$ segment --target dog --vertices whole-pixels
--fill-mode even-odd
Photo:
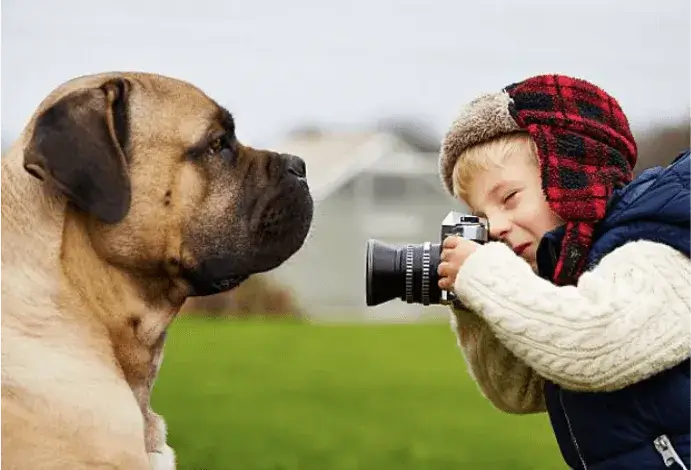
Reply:
[[[274,270],[302,247],[312,223],[313,202],[306,178],[305,162],[299,157],[244,145],[237,139],[233,115],[194,85],[172,77],[140,72],[107,72],[74,78],[58,86],[39,105],[16,142],[2,158],[2,453],[3,469],[175,469],[175,452],[167,445],[165,420],[151,409],[149,398],[162,360],[165,332],[186,298],[229,291],[253,274]]]

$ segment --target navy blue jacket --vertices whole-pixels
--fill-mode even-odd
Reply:
[[[689,444],[691,395],[689,373],[689,359],[682,363],[649,379],[614,392],[592,393],[569,391],[547,380],[544,390],[548,413],[563,458],[571,468],[594,470],[634,469],[641,470],[684,468],[676,464],[665,466],[663,457],[654,444],[655,438],[665,435],[687,468],[691,470]],[[593,268],[605,255],[628,241],[646,239],[669,245],[689,256],[690,235],[690,155],[688,150],[681,154],[668,166],[648,169],[623,188],[614,193],[609,204],[606,217],[595,229],[593,246],[588,259],[589,269]],[[549,280],[555,268],[556,258],[564,232],[562,226],[542,238],[537,255],[539,275]]]

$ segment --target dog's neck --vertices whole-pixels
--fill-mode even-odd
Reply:
[[[174,287],[170,281],[157,277],[127,271],[103,260],[94,249],[87,231],[83,213],[69,207],[66,211],[62,253],[62,260],[67,281],[79,291],[85,313],[95,316],[107,329],[115,356],[143,410],[148,406],[149,394],[158,370],[167,328],[179,310],[183,299],[169,294]]]
[[[105,261],[97,254],[85,229],[84,214],[67,207],[62,250],[62,263],[66,267],[65,274],[67,279],[75,288],[80,290],[82,297],[92,313],[99,317],[109,328],[112,334],[132,334],[144,345],[153,345],[180,307],[184,298],[170,294],[176,288],[170,281],[159,277],[125,270]]]
[[[103,261],[94,250],[85,227],[83,214],[68,206],[66,199],[26,172],[22,165],[21,152],[12,152],[2,158],[2,253],[4,274],[33,277],[40,275],[45,281],[46,297],[38,294],[37,298],[60,299],[68,305],[65,314],[74,316],[72,320],[103,326],[114,351],[115,357],[143,408],[148,405],[149,392],[158,369],[165,332],[185,298],[171,293],[171,283],[157,279],[142,279]],[[22,284],[37,286],[14,279],[6,285],[12,295],[31,296],[30,292],[21,292]],[[62,292],[67,284],[71,295],[63,300]]]

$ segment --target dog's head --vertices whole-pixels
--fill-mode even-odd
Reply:
[[[302,246],[311,224],[313,205],[306,179],[305,164],[299,157],[246,147],[237,139],[232,114],[190,83],[158,75],[138,73],[110,73],[80,77],[61,85],[41,103],[25,136],[24,167],[32,175],[56,188],[65,195],[80,218],[95,250],[104,261],[141,273],[146,272],[183,280],[190,286],[189,295],[206,295],[229,290],[254,273],[268,271],[280,265]]]

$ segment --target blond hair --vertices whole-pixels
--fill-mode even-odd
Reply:
[[[501,167],[510,155],[523,154],[529,158],[530,163],[538,164],[537,148],[534,141],[527,132],[522,131],[505,134],[467,148],[458,156],[453,169],[453,191],[456,197],[467,202],[468,189],[472,179],[478,172]]]

